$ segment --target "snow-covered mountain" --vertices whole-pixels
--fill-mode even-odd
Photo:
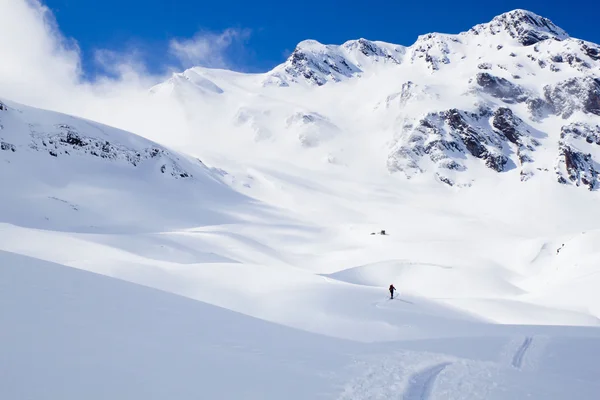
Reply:
[[[7,102],[0,102],[0,106],[2,126],[2,140],[0,144],[2,150],[14,153],[18,152],[40,153],[54,157],[92,156],[101,159],[111,160],[118,164],[136,167],[140,165],[148,164],[150,160],[156,160],[157,171],[175,178],[190,178],[191,176],[184,168],[182,160],[159,145],[148,141],[142,138],[90,121],[83,121],[69,116],[36,110],[20,105],[9,106]],[[72,125],[66,123],[72,121]]]
[[[406,48],[382,42],[374,42],[361,38],[362,39],[349,41],[340,46],[330,45],[325,45],[313,40],[307,40],[299,43],[286,62],[267,74],[268,77],[263,81],[265,85],[289,86],[291,84],[302,82],[317,85],[323,85],[328,82],[337,82],[360,75],[364,70],[374,63],[383,63],[400,64]]]
[[[192,220],[203,223],[227,220],[219,217],[221,208],[242,207],[250,200],[236,194],[227,184],[225,171],[208,167],[199,159],[174,151],[136,135],[95,122],[2,100],[0,104],[0,174],[3,190],[0,202],[4,221],[37,228],[94,232],[120,230],[127,232],[162,229],[185,226]]]
[[[247,148],[249,134],[257,142],[272,141],[287,142],[294,136],[303,147],[322,149],[321,160],[338,160],[350,167],[367,163],[373,168],[409,178],[424,174],[449,185],[468,186],[488,174],[482,167],[511,179],[548,179],[593,190],[598,187],[600,148],[596,140],[600,127],[600,49],[598,45],[574,38],[545,18],[524,10],[515,10],[456,35],[434,33],[421,36],[409,47],[362,39],[347,42],[341,45],[324,45],[312,40],[302,41],[283,64],[264,74],[250,75],[198,68],[191,69],[154,88],[151,92],[170,93],[180,100],[203,128],[224,133]],[[369,141],[376,154],[364,152],[364,141]],[[216,107],[221,111],[219,121],[213,121]]]
[[[459,34],[427,34],[408,47],[361,39],[337,46],[302,41],[286,62],[263,74],[250,74],[196,67],[175,75],[149,90],[148,98],[160,105],[140,126],[148,127],[160,119],[159,128],[130,132],[113,127],[109,111],[98,122],[0,100],[0,397],[10,399],[198,399],[483,399],[597,399],[600,392],[600,294],[599,156],[600,142],[599,46],[572,38],[549,20],[519,9]],[[399,291],[393,301],[386,290],[391,282]],[[182,115],[185,121],[163,122]]]

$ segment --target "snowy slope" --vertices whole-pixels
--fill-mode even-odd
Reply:
[[[200,223],[211,223],[228,221],[227,214],[232,207],[252,206],[252,201],[232,191],[223,181],[223,171],[209,168],[198,159],[178,153],[138,136],[94,122],[29,107],[3,100],[0,112],[0,161],[3,167],[0,171],[4,191],[0,203],[3,213],[2,221],[43,229],[72,230],[85,232],[151,231],[186,225],[193,221]]]
[[[264,322],[196,301],[31,258],[0,251],[0,319],[2,323],[0,393],[3,398],[43,398],[80,399],[129,398],[160,399],[169,398],[272,399],[284,397],[291,399],[319,398],[332,399],[403,398],[503,399],[507,398],[594,399],[599,391],[597,358],[600,353],[600,339],[597,330],[512,327],[462,331],[470,337],[410,341],[368,345],[306,333]],[[381,299],[372,310],[386,311],[397,318],[421,306]]]
[[[600,301],[598,175],[598,46],[572,38],[548,20],[518,9],[458,35],[424,34],[409,48],[362,39],[335,46],[303,41],[284,64],[262,75],[194,67],[149,90],[150,98],[186,117],[172,124],[187,130],[152,131],[153,118],[139,122],[138,135],[80,118],[32,108],[3,99],[0,108],[0,322],[0,398],[179,398],[476,399],[595,399],[599,395],[597,358],[600,353]],[[393,282],[401,297],[388,301],[387,287]],[[68,376],[81,384],[63,385]],[[114,123],[107,113],[100,122]]]
[[[504,210],[474,207],[490,196],[491,187],[465,195],[434,183],[410,194],[401,186],[392,191],[388,182],[371,182],[372,191],[360,191],[356,182],[339,182],[318,172],[305,171],[305,181],[297,181],[290,166],[261,176],[247,191],[270,202],[258,202],[236,192],[221,182],[231,176],[131,134],[64,115],[41,111],[5,101],[3,140],[16,148],[3,151],[1,251],[3,341],[2,397],[44,398],[47,393],[63,398],[147,397],[278,398],[284,393],[291,398],[464,398],[499,399],[508,398],[595,398],[598,392],[596,359],[600,348],[597,287],[597,232],[584,204],[594,204],[594,193],[552,184],[541,196],[580,205],[551,219],[554,207],[541,207],[535,190],[513,205],[506,197]],[[191,176],[185,178],[160,172],[163,161],[141,160],[135,165],[123,157],[100,157],[94,147],[61,141],[60,125],[67,123],[83,142],[92,144],[104,137],[120,154],[143,153],[143,148],[155,148]],[[517,206],[547,219],[532,226],[523,215],[513,215]],[[73,269],[102,274],[164,291],[157,292]],[[400,299],[388,301],[385,287],[393,281],[400,290]],[[62,385],[66,376],[77,376],[79,384]],[[383,225],[390,235],[369,235]],[[34,125],[41,140],[28,129]],[[25,376],[36,385],[22,384]]]

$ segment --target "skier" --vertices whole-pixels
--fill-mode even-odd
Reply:
[[[393,299],[394,297],[394,291],[396,291],[396,289],[393,285],[392,283],[389,288],[390,293],[391,297],[389,298]]]

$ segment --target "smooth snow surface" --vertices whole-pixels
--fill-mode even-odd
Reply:
[[[472,325],[468,328],[448,313],[447,327],[465,327],[457,338],[442,334],[439,339],[363,344],[304,332],[263,321],[205,303],[37,259],[0,251],[0,311],[2,351],[0,369],[2,399],[82,399],[130,398],[157,399],[173,398],[266,399],[286,398],[361,399],[504,399],[508,398],[595,399],[600,389],[597,379],[600,342],[597,331],[586,328],[512,327]],[[410,314],[426,314],[426,307],[419,298],[389,300],[374,294],[373,312],[380,311],[393,325],[402,326]],[[428,318],[424,316],[410,319],[415,327],[426,325]]]
[[[479,63],[512,61],[508,69],[522,69],[523,85],[535,93],[546,80],[554,83],[572,76],[596,74],[597,70],[534,71],[524,54],[505,55],[525,48],[516,41],[532,39],[502,32],[503,19],[460,35],[426,35],[409,48],[361,39],[333,47],[306,40],[299,45],[296,56],[267,74],[250,75],[194,67],[149,91],[156,102],[176,103],[189,119],[189,130],[162,132],[140,129],[141,136],[84,119],[33,108],[2,99],[0,107],[0,399],[421,399],[600,399],[600,212],[598,192],[578,183],[558,184],[559,121],[594,123],[596,117],[579,109],[562,121],[558,115],[536,121],[521,103],[516,106],[536,147],[531,165],[516,165],[529,142],[500,146],[507,158],[507,170],[493,171],[468,153],[451,153],[466,168],[455,173],[452,186],[440,182],[438,159],[403,160],[399,146],[417,139],[401,130],[428,114],[455,107],[472,109],[474,97],[495,109],[502,101],[474,91],[463,78],[476,74]],[[560,28],[542,23],[526,13],[519,15],[539,27],[535,37],[547,35],[574,44]],[[465,55],[477,59],[470,70],[452,66]],[[598,150],[588,141],[575,137],[572,148]],[[427,47],[433,63],[419,57],[419,46]],[[303,81],[303,68],[324,73]],[[540,48],[563,45],[550,39],[540,42]],[[406,92],[402,86],[410,78],[419,83]],[[389,300],[388,285],[398,288],[397,298]]]

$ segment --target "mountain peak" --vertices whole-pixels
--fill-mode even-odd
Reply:
[[[300,42],[296,45],[295,51],[302,51],[321,52],[326,50],[327,46],[315,40],[311,39],[307,39]]]
[[[469,32],[476,34],[481,34],[485,32],[495,35],[502,32],[506,32],[524,46],[529,46],[547,39],[563,40],[569,37],[568,33],[556,25],[549,19],[536,14],[530,11],[521,9],[516,9],[496,16],[488,23],[476,25]]]
[[[356,59],[356,55],[361,55],[365,57],[373,57],[377,59],[389,60],[393,62],[398,63],[405,50],[403,46],[393,44],[379,41],[373,41],[363,38],[356,39],[345,42],[341,47],[350,54],[354,53]]]
[[[268,77],[263,84],[267,86],[288,86],[292,82],[302,82],[312,85],[321,86],[328,82],[338,82],[355,76],[363,72],[371,66],[381,63],[388,63],[399,64],[405,48],[401,46],[383,42],[376,42],[361,38],[356,40],[350,40],[341,45],[327,45],[314,40],[305,40],[300,42],[285,62],[268,73]]]

